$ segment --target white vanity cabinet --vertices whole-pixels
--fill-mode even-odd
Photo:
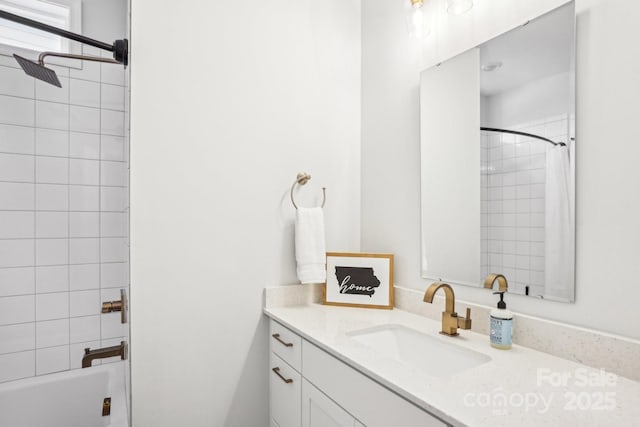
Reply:
[[[271,319],[270,332],[270,407],[271,426],[284,427],[387,427],[391,426],[414,427],[447,427],[445,423],[389,390],[278,323]]]

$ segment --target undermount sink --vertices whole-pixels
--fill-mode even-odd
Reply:
[[[431,376],[444,377],[481,365],[491,360],[489,356],[460,346],[453,343],[448,343],[437,337],[433,337],[404,326],[395,324],[390,324],[354,331],[347,333],[350,338],[374,350],[381,355],[394,360]]]

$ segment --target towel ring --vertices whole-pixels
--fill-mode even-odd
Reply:
[[[301,172],[297,174],[296,179],[293,184],[291,188],[290,195],[293,206],[298,210],[298,206],[294,199],[294,191],[296,184],[304,185],[311,179],[311,175],[305,172]],[[321,206],[322,209],[325,205],[326,199],[326,189],[324,186],[322,189],[323,194],[323,198]]]

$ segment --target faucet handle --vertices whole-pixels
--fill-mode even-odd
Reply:
[[[458,328],[466,330],[471,329],[472,321],[471,316],[471,312],[470,308],[466,307],[466,313],[465,317],[458,317]]]

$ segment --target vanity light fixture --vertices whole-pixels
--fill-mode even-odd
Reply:
[[[424,0],[409,0],[411,5],[407,18],[407,29],[410,35],[417,39],[423,38],[429,35],[430,31],[430,27],[425,17],[424,4]]]
[[[473,6],[473,0],[447,0],[447,13],[454,15],[460,15],[465,13],[470,10]]]

